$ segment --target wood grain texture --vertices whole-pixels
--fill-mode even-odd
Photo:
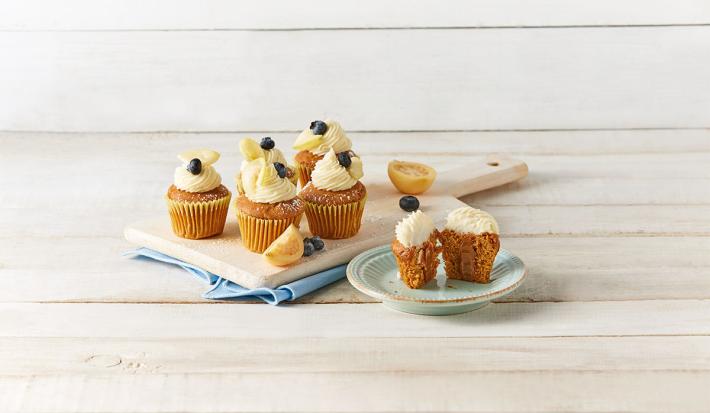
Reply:
[[[417,373],[399,372],[354,374],[348,373],[189,374],[158,374],[146,376],[127,375],[110,377],[75,375],[53,376],[0,376],[0,386],[4,389],[0,401],[12,411],[25,412],[167,412],[187,411],[199,413],[216,412],[363,412],[367,411],[388,412],[414,411],[427,412],[570,412],[618,412],[620,408],[627,412],[699,412],[710,403],[710,396],[706,390],[709,373],[692,371],[662,372],[571,372]],[[513,389],[516,397],[500,397]],[[277,397],[272,389],[279,389]],[[241,397],[244,393],[254,397]]]
[[[4,375],[20,375],[30,371],[38,375],[72,374],[108,376],[166,374],[287,373],[381,373],[399,371],[412,373],[435,372],[440,373],[449,372],[612,371],[710,371],[710,336],[688,337],[620,337],[612,339],[603,337],[531,338],[450,338],[443,340],[439,338],[294,338],[288,339],[222,338],[215,340],[200,338],[27,338],[0,338],[0,360]]]
[[[710,26],[691,27],[462,30],[323,31],[73,32],[0,32],[0,46],[6,53],[4,70],[0,74],[0,130],[113,131],[176,130],[180,131],[299,130],[312,118],[331,116],[340,119],[347,130],[587,129],[600,128],[708,127],[710,99],[704,91],[710,87]],[[372,102],[387,110],[386,116],[371,107]],[[313,63],[321,61],[327,49],[327,64]]]
[[[121,338],[264,338],[279,339],[302,338],[395,337],[542,337],[676,335],[710,335],[710,300],[646,300],[615,302],[512,303],[494,303],[470,313],[444,317],[418,316],[389,310],[379,304],[294,304],[275,307],[266,305],[102,304],[0,303],[0,337],[98,337]]]
[[[207,3],[194,0],[135,0],[116,2],[101,0],[69,0],[61,3],[27,0],[20,2],[7,2],[0,7],[0,30],[263,30],[277,30],[343,28],[502,27],[576,26],[699,24],[710,23],[710,9],[705,1],[695,0],[672,1],[666,0],[645,1],[642,5],[632,0],[617,1],[603,0],[592,2],[580,0],[567,1],[559,0],[532,3],[522,0],[502,0],[448,1],[444,3],[432,0],[418,1],[415,8],[407,0],[393,0],[385,2],[373,0],[339,1],[337,7],[324,0],[306,0],[295,3],[284,0],[271,0],[255,2],[237,2],[225,0],[213,0]]]

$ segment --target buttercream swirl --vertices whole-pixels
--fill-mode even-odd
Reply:
[[[346,190],[352,188],[357,182],[343,166],[339,163],[334,149],[332,147],[325,155],[323,159],[319,160],[316,164],[311,176],[312,183],[318,189],[330,191],[337,191]]]
[[[262,164],[254,189],[250,193],[245,191],[246,197],[253,202],[262,203],[267,203],[271,204],[290,200],[296,197],[297,192],[295,186],[286,178],[280,178],[273,164]]]
[[[486,233],[499,234],[499,229],[498,224],[493,216],[486,212],[481,210],[466,206],[454,210],[448,214],[447,220],[445,228],[461,233],[466,233],[481,234]]]
[[[323,143],[310,151],[315,154],[319,155],[327,153],[330,149],[334,149],[336,153],[350,150],[352,146],[352,143],[339,123],[330,119],[326,119],[325,122],[327,126],[327,130],[322,137]],[[303,133],[312,133],[309,128]]]
[[[211,191],[221,185],[221,177],[214,168],[213,166],[203,167],[199,175],[194,175],[186,169],[186,166],[182,166],[175,169],[174,178],[174,185],[179,189],[187,192],[198,193]]]
[[[263,150],[264,154],[264,158],[267,164],[271,164],[275,162],[279,162],[286,166],[287,162],[282,152],[278,149],[275,148],[270,150]]]
[[[406,247],[419,246],[429,239],[431,235],[435,230],[434,224],[430,218],[420,210],[418,210],[410,214],[397,224],[395,230],[396,238],[400,243]]]

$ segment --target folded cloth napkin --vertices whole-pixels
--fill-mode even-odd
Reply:
[[[247,289],[233,282],[188,263],[148,248],[143,247],[124,253],[124,256],[143,257],[180,266],[188,272],[212,286],[209,290],[202,294],[203,299],[235,299],[258,298],[271,305],[276,305],[285,301],[292,301],[343,278],[347,264],[341,265],[281,286],[274,289],[266,288]]]

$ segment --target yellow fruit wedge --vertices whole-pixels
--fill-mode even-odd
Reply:
[[[296,262],[302,257],[304,250],[303,237],[296,226],[292,224],[275,240],[271,244],[263,253],[264,259],[269,263],[276,266],[286,266]]]
[[[423,193],[431,187],[436,177],[436,171],[428,165],[412,162],[394,160],[388,163],[388,174],[389,178],[394,185],[401,193],[414,195]]]
[[[348,170],[349,173],[352,178],[358,180],[363,177],[364,173],[363,172],[363,167],[361,159],[358,157],[352,157],[351,160],[351,164]]]
[[[309,150],[317,147],[323,143],[323,135],[314,135],[310,129],[306,129],[299,135],[294,143],[293,148],[296,150]]]
[[[246,160],[252,160],[264,157],[264,151],[256,141],[248,137],[243,139],[239,143],[239,147],[240,151]]]
[[[179,154],[178,157],[183,163],[188,164],[191,160],[196,158],[200,160],[203,167],[209,166],[213,164],[220,158],[220,154],[218,152],[208,149],[202,148],[200,149],[193,149],[185,151]]]

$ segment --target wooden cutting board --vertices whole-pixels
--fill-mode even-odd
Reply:
[[[176,237],[172,232],[168,214],[152,219],[131,224],[125,228],[124,235],[129,242],[152,249],[198,266],[247,288],[267,287],[272,288],[347,262],[363,251],[392,241],[394,237],[394,227],[407,213],[398,207],[399,198],[403,195],[394,188],[383,171],[371,171],[366,167],[363,181],[367,188],[368,198],[360,231],[355,237],[343,240],[325,240],[325,249],[288,267],[278,267],[268,264],[261,256],[242,247],[236,218],[232,205],[223,235],[201,240],[189,240]],[[432,187],[424,194],[418,195],[421,209],[430,216],[437,226],[441,228],[449,211],[464,205],[458,197],[512,182],[527,176],[528,168],[524,162],[501,155],[491,155],[484,161],[476,161],[466,166],[439,173]],[[309,234],[305,215],[301,225],[302,232]]]

